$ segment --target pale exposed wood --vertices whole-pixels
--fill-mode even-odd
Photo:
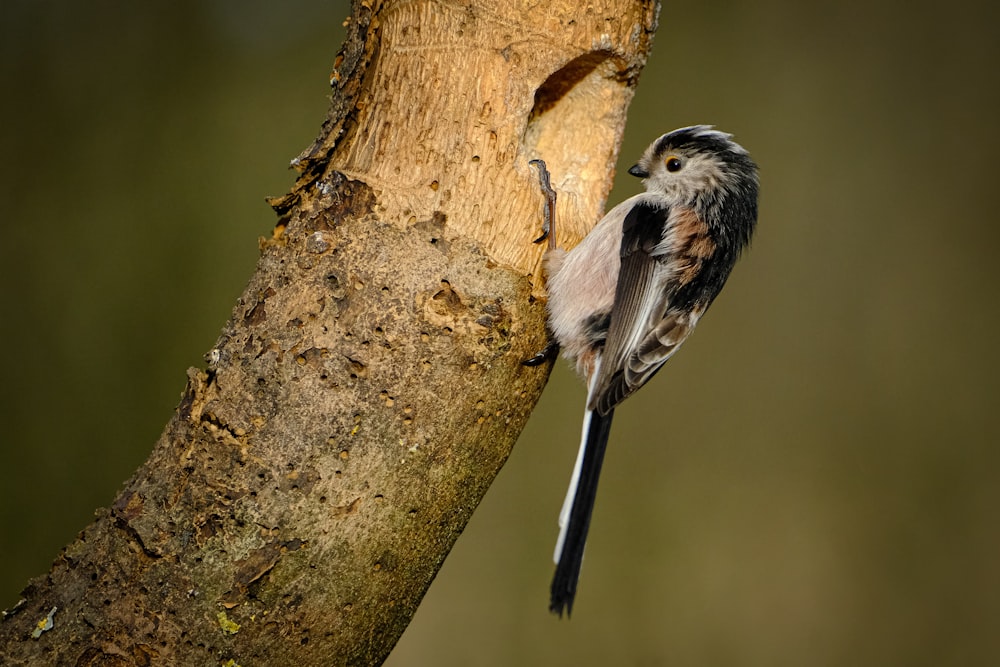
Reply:
[[[635,78],[644,61],[657,12],[653,3],[605,0],[582,9],[575,3],[357,2],[352,34],[337,61],[330,114],[319,139],[296,163],[302,174],[293,191],[274,205],[282,216],[273,238],[264,242],[258,267],[203,370],[190,370],[188,390],[153,451],[112,505],[24,592],[25,602],[0,623],[0,664],[378,664],[391,650],[445,557],[512,447],[545,382],[546,371],[519,363],[544,344],[544,309],[538,300],[541,248],[532,244],[541,222],[541,196],[529,158],[544,157],[555,177],[564,241],[578,240],[600,215]],[[52,627],[33,639],[30,634],[55,606]]]
[[[547,161],[559,194],[558,211],[568,245],[575,244],[601,215],[636,76],[643,64],[656,9],[652,3],[610,0],[600,3],[557,2],[543,3],[482,2],[471,4],[412,1],[394,3],[381,14],[379,61],[357,103],[358,112],[345,143],[330,159],[329,167],[368,184],[376,191],[381,219],[403,225],[445,210],[453,232],[478,240],[492,258],[519,271],[537,272],[540,248],[531,244],[538,231],[523,222],[537,218],[540,205],[536,174],[526,163],[535,156]]]

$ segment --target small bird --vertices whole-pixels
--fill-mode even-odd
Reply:
[[[741,252],[748,246],[756,225],[759,187],[757,167],[749,155],[731,136],[703,124],[668,132],[652,143],[628,173],[642,179],[647,191],[614,206],[578,245],[568,252],[554,247],[553,196],[544,164],[536,160],[547,197],[545,230],[551,244],[545,260],[551,345],[525,364],[540,363],[559,349],[587,382],[588,392],[581,444],[559,520],[560,530],[554,554],[556,569],[551,588],[550,611],[571,614],[596,493],[598,479],[616,406],[645,384],[682,345],[722,288]]]

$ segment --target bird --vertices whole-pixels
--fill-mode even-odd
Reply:
[[[575,247],[566,251],[555,243],[554,194],[544,162],[535,159],[546,196],[545,226],[541,240],[550,240],[543,264],[546,278],[549,346],[525,364],[534,365],[561,352],[587,383],[587,398],[581,441],[568,490],[559,518],[560,530],[554,554],[556,568],[550,591],[550,612],[571,615],[603,459],[616,406],[648,382],[683,344],[722,289],[740,255],[748,247],[757,224],[759,185],[758,169],[748,152],[729,135],[709,125],[695,125],[668,132],[652,142],[628,173],[643,180],[645,191],[613,207]]]

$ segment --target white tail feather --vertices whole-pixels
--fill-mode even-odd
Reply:
[[[587,443],[589,430],[592,416],[592,411],[588,409],[585,413],[583,421],[581,441],[568,490],[559,515],[558,524],[560,529],[554,553],[554,562],[558,564],[561,557],[571,512],[576,493]],[[588,384],[587,406],[590,404],[591,395],[600,369],[600,356],[598,356]]]

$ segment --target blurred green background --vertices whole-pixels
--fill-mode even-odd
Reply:
[[[455,548],[388,665],[1000,665],[1000,454],[998,450],[998,178],[1000,174],[1000,33],[995,5],[883,2],[814,4],[784,2],[668,4],[631,112],[619,173],[662,131],[704,121],[735,133],[761,164],[763,191],[759,236],[698,332],[663,373],[618,411],[573,620],[560,622],[546,611],[556,519],[575,453],[584,390],[562,362],[514,453]],[[4,361],[0,458],[0,607],[11,607],[29,577],[46,572],[52,559],[145,458],[180,396],[186,367],[201,364],[256,263],[258,235],[267,235],[275,219],[263,197],[285,193],[294,178],[286,164],[315,137],[325,113],[329,70],[344,36],[345,2],[234,0],[131,3],[7,0],[0,5],[0,201],[4,202],[0,270],[6,296],[0,330]],[[611,203],[637,192],[638,183],[624,175]]]

